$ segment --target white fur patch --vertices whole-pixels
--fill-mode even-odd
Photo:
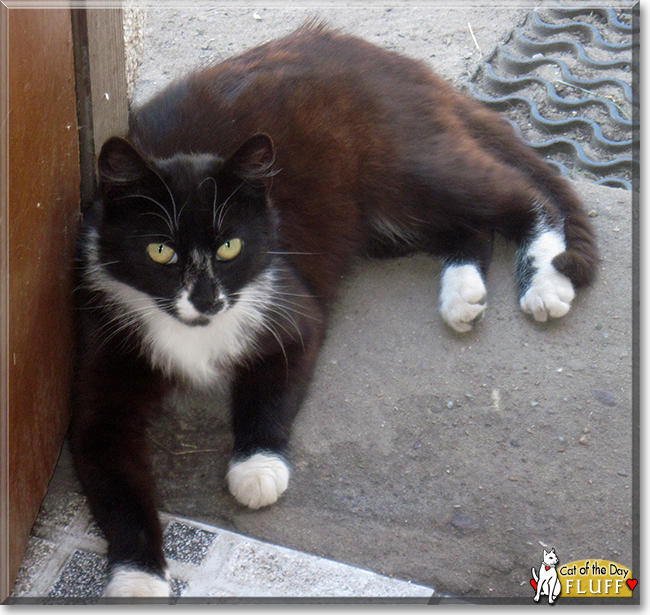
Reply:
[[[476,266],[469,264],[462,265],[450,265],[445,268],[441,278],[440,311],[443,318],[456,332],[469,332],[473,327],[473,322],[482,315],[485,309],[486,289],[481,275]]]
[[[275,455],[256,453],[247,459],[240,461],[231,462],[226,478],[232,495],[242,504],[254,509],[273,504],[287,488],[290,474],[289,467],[283,459]]]
[[[175,302],[176,309],[180,317],[190,322],[199,318],[203,315],[199,312],[195,307],[189,298],[189,290],[184,290]]]
[[[540,322],[546,322],[549,317],[557,318],[566,315],[570,309],[571,302],[575,296],[575,291],[569,278],[557,271],[552,264],[553,258],[564,251],[566,247],[562,236],[559,232],[552,230],[545,230],[532,242],[526,253],[536,271],[533,275],[529,287],[520,300],[520,307],[525,313],[532,314],[535,319]]]
[[[108,598],[127,597],[140,597],[144,598],[159,597],[170,597],[171,590],[168,578],[164,579],[157,575],[151,574],[134,568],[124,567],[118,567],[112,574],[108,585],[104,592],[103,596]],[[167,572],[166,577],[169,576]]]

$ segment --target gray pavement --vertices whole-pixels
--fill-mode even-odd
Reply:
[[[209,396],[170,399],[152,433],[163,511],[278,545],[428,587],[441,594],[481,597],[531,597],[530,568],[539,565],[543,548],[555,547],[561,562],[592,558],[607,559],[633,567],[633,515],[632,318],[632,193],[586,182],[573,182],[598,230],[602,260],[600,275],[593,287],[579,293],[568,316],[556,322],[537,324],[519,310],[515,294],[512,246],[498,245],[488,280],[488,310],[473,332],[460,336],[446,328],[437,311],[440,264],[424,257],[363,263],[345,284],[307,401],[297,421],[292,444],[293,474],[288,491],[275,506],[259,511],[244,510],[228,495],[224,479],[232,439],[228,425],[227,400]],[[480,62],[521,22],[533,3],[494,7],[491,2],[401,4],[393,9],[339,2],[319,3],[322,8],[276,8],[272,1],[262,7],[211,9],[196,1],[187,8],[147,9],[143,60],[135,85],[135,102],[142,101],[191,67],[227,56],[289,31],[315,14],[345,30],[427,62],[462,89]]]
[[[488,278],[488,310],[474,332],[460,336],[448,330],[437,313],[439,263],[423,257],[365,264],[346,284],[308,399],[294,429],[292,456],[294,470],[289,489],[275,506],[256,512],[243,509],[228,495],[223,479],[232,442],[224,406],[208,399],[174,400],[154,433],[160,490],[166,510],[264,540],[435,588],[441,594],[487,596],[528,596],[530,567],[540,560],[543,546],[555,547],[563,562],[592,558],[608,559],[632,567],[632,451],[631,194],[623,190],[576,182],[578,192],[594,213],[603,258],[599,279],[593,287],[579,294],[567,318],[546,324],[535,323],[518,309],[512,273],[513,251],[501,245]],[[215,452],[183,454],[190,450]]]

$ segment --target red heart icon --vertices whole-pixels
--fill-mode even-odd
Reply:
[[[628,579],[626,582],[629,588],[633,591],[636,586],[638,582],[638,580],[636,579]]]
[[[533,579],[531,579],[530,582],[535,592],[537,589],[537,582]]]

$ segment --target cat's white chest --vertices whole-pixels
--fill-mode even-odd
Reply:
[[[220,315],[215,315],[207,326],[189,326],[164,312],[160,311],[147,317],[145,321],[145,342],[148,347],[152,364],[170,375],[180,376],[198,386],[208,386],[223,378],[232,364],[241,360],[252,348],[257,327],[256,320],[261,319],[262,315],[252,314],[236,305]]]
[[[229,373],[229,368],[254,353],[257,335],[265,326],[263,307],[272,295],[273,273],[267,272],[245,287],[239,294],[238,300],[229,308],[211,317],[209,324],[202,326],[190,326],[161,310],[152,310],[142,317],[145,331],[144,338],[149,351],[152,364],[171,376],[180,376],[198,386],[209,386]]]
[[[161,312],[147,319],[144,338],[149,351],[152,364],[171,376],[176,375],[197,385],[209,385],[220,379],[224,374],[224,368],[231,364],[246,351],[245,335],[240,324],[232,319],[224,319],[223,323],[214,323],[201,327],[191,327]]]
[[[133,323],[137,322],[146,353],[152,365],[172,377],[179,377],[195,385],[204,387],[215,384],[229,374],[231,366],[243,360],[254,352],[258,332],[267,327],[265,323],[264,306],[272,298],[274,277],[272,272],[267,272],[242,289],[237,300],[230,308],[211,317],[209,324],[202,326],[190,326],[161,309],[152,297],[107,275],[102,275],[102,288],[109,290],[112,297],[127,310]]]

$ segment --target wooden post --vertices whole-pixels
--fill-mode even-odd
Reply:
[[[2,498],[0,601],[11,591],[35,519],[57,461],[68,423],[69,387],[72,359],[73,254],[79,211],[79,164],[70,9],[9,9],[0,7],[2,99],[0,186],[0,302],[0,370],[0,395]]]
[[[73,327],[73,256],[79,216],[80,186],[85,203],[93,198],[96,149],[112,134],[126,134],[128,121],[122,13],[120,7],[93,9],[74,1],[73,8],[58,3],[29,9],[11,8],[11,0],[0,1],[0,603],[10,594],[35,519],[57,461],[68,423]]]
[[[95,146],[95,154],[99,154],[102,144],[111,136],[116,135],[125,136],[128,129],[128,113],[123,24],[123,14],[120,8],[114,9],[86,9],[87,18],[90,79],[93,115],[93,130]]]
[[[119,5],[114,8],[85,8],[83,3],[72,10],[72,21],[74,44],[76,81],[80,138],[80,161],[82,185],[81,195],[82,205],[87,205],[94,196],[96,169],[96,158],[105,140],[114,135],[124,136],[128,129],[128,111],[123,22],[123,12]]]

